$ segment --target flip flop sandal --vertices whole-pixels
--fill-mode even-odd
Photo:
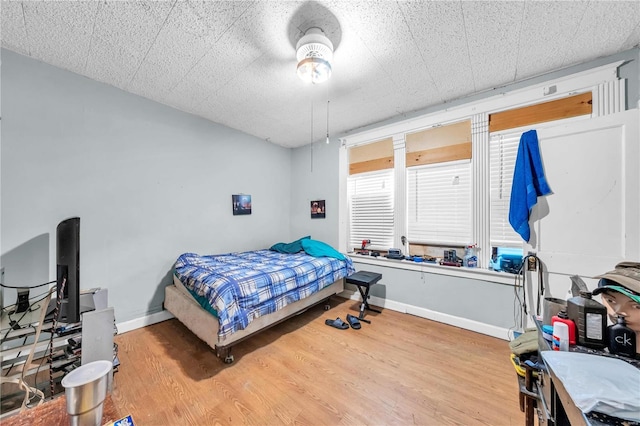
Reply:
[[[340,318],[337,318],[334,320],[329,319],[325,320],[325,324],[327,325],[335,328],[344,330],[349,328],[349,325],[341,320]]]
[[[359,329],[361,328],[361,324],[358,318],[350,314],[347,314],[346,319],[353,329]]]

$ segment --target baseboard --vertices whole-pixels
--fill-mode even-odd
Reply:
[[[473,320],[439,312],[394,301],[371,296],[369,300],[370,304],[399,312],[405,313],[443,323],[476,332],[509,341],[512,337],[512,332],[508,329],[483,323]],[[361,295],[357,292],[349,290],[344,290],[339,296],[354,300],[361,300]]]
[[[378,306],[395,311],[409,314],[454,326],[498,338],[505,340],[512,340],[512,332],[508,329],[495,326],[464,318],[442,313],[419,307],[371,296],[369,300],[372,305]],[[139,318],[117,324],[118,334],[120,334],[167,320],[175,317],[168,311],[165,310]],[[360,293],[349,290],[345,290],[338,296],[353,300],[361,300]]]
[[[157,323],[174,318],[174,317],[168,310],[164,310],[159,312],[147,315],[143,317],[132,320],[119,323],[116,324],[118,330],[118,334],[120,334]]]

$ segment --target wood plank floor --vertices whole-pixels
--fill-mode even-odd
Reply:
[[[241,424],[264,425],[290,424],[307,425],[518,425],[524,423],[524,416],[519,410],[516,374],[509,360],[509,346],[505,341],[386,309],[382,314],[366,313],[372,324],[363,324],[360,330],[340,330],[324,325],[325,319],[340,317],[345,321],[347,312],[357,315],[357,301],[333,297],[331,310],[325,312],[321,304],[234,347],[235,363],[228,365],[223,363],[210,348],[175,319],[116,336],[121,366],[116,374],[112,399],[122,415],[131,414],[137,425],[236,425]]]

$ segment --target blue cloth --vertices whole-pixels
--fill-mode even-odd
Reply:
[[[339,252],[329,245],[323,242],[315,240],[309,239],[305,239],[301,241],[302,247],[306,254],[316,257],[329,257],[334,258],[340,260],[345,260],[346,258],[343,254]]]
[[[530,238],[529,218],[531,210],[537,202],[537,197],[552,193],[545,177],[539,147],[537,134],[536,130],[531,130],[522,134],[519,145],[514,171],[510,203],[509,218],[509,222],[513,228],[524,240],[528,242]]]
[[[277,243],[270,247],[270,250],[276,251],[280,253],[290,254],[297,253],[303,250],[301,242],[306,239],[310,239],[310,236],[306,236],[290,243],[285,243],[281,242]]]

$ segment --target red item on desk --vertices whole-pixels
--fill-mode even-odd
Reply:
[[[569,344],[574,345],[577,343],[576,338],[576,327],[575,322],[568,318],[565,310],[561,310],[558,314],[552,317],[551,322],[552,327],[555,322],[561,322],[567,324],[569,331]]]

